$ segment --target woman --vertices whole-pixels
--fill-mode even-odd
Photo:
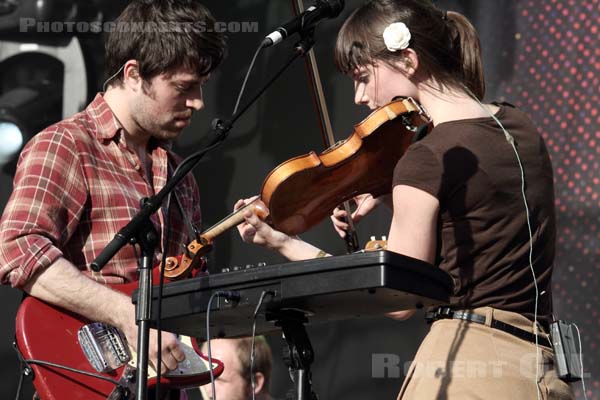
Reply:
[[[448,307],[429,311],[428,316],[432,328],[421,345],[400,391],[399,399],[468,399],[477,398],[510,399],[573,399],[568,385],[557,378],[552,365],[554,357],[547,336],[551,312],[550,284],[554,254],[555,225],[552,167],[542,139],[527,116],[508,104],[481,104],[485,89],[479,40],[475,29],[462,14],[438,10],[427,0],[372,0],[352,13],[339,32],[335,53],[337,67],[354,80],[355,102],[376,110],[398,96],[409,96],[420,102],[431,116],[434,127],[430,134],[410,147],[395,167],[391,199],[393,214],[387,249],[437,265],[453,277],[455,290]],[[299,239],[274,230],[250,212],[246,212],[246,222],[238,227],[244,241],[272,248],[292,261],[327,255],[323,251]],[[355,222],[386,199],[373,199],[367,194],[357,198],[359,206],[352,216]],[[336,229],[343,235],[345,212],[336,208],[332,217]],[[413,309],[393,313],[394,318],[405,319],[413,315]],[[245,204],[241,199],[235,207]]]

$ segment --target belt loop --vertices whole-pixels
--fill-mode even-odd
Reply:
[[[491,307],[484,307],[485,315],[486,318],[485,323],[486,326],[492,326],[492,323],[494,319],[494,309]]]

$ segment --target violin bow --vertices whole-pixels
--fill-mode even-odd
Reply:
[[[324,142],[327,149],[335,144],[335,140],[328,111],[315,55],[312,47],[305,55],[304,59],[312,95],[317,113],[319,118],[319,125]],[[344,239],[346,244],[347,253],[354,253],[360,249],[358,237],[354,223],[351,217],[351,209],[349,201],[344,201],[343,206],[347,216],[346,219],[348,226]],[[292,0],[292,6],[296,16],[304,11],[303,0]]]

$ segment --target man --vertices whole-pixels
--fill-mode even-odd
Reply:
[[[224,371],[215,381],[216,398],[230,400],[247,400],[252,399],[252,385],[250,373],[252,338],[239,338],[237,339],[215,339],[211,341],[211,351],[212,357],[223,362],[224,366]],[[263,336],[256,338],[253,370],[255,387],[254,392],[256,400],[271,400],[269,390],[272,362],[272,357],[270,348]],[[211,383],[201,387],[201,391],[205,399],[213,399]],[[205,342],[201,349],[204,354],[208,354],[207,345]]]
[[[0,225],[0,280],[44,301],[77,313],[91,320],[108,323],[122,330],[131,345],[137,344],[137,330],[132,299],[105,285],[130,282],[137,279],[137,253],[130,245],[122,248],[100,273],[91,272],[89,265],[114,236],[139,210],[139,199],[155,194],[163,187],[179,160],[170,149],[170,144],[189,123],[192,113],[203,108],[202,86],[225,55],[226,47],[223,34],[190,29],[195,24],[213,25],[214,19],[205,7],[193,0],[166,0],[150,1],[135,0],[128,5],[116,21],[119,28],[109,33],[106,46],[106,59],[109,77],[107,92],[98,94],[85,110],[42,131],[28,143],[21,155],[14,182],[14,190],[4,211]],[[154,260],[158,263],[162,251],[172,254],[181,253],[181,245],[189,241],[185,221],[198,225],[200,221],[198,189],[192,177],[187,177],[174,191],[183,207],[170,210],[170,241],[167,248],[158,250]],[[161,339],[162,371],[172,370],[185,358],[175,335],[165,333]],[[159,234],[165,234],[165,209],[151,219]],[[157,365],[157,334],[153,331],[150,338],[150,363]]]

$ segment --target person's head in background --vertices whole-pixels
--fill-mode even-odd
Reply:
[[[252,338],[240,338],[236,339],[212,339],[211,344],[212,357],[223,362],[225,368],[223,372],[215,381],[215,388],[218,399],[229,400],[245,400],[252,399],[252,387],[250,375],[250,359],[252,344]],[[271,399],[269,391],[272,363],[272,356],[270,348],[264,337],[260,336],[255,338],[254,364],[253,368],[255,387],[255,400],[267,400]],[[211,383],[201,387],[202,396],[206,399],[213,399]],[[207,344],[203,343],[202,352],[207,355]]]

